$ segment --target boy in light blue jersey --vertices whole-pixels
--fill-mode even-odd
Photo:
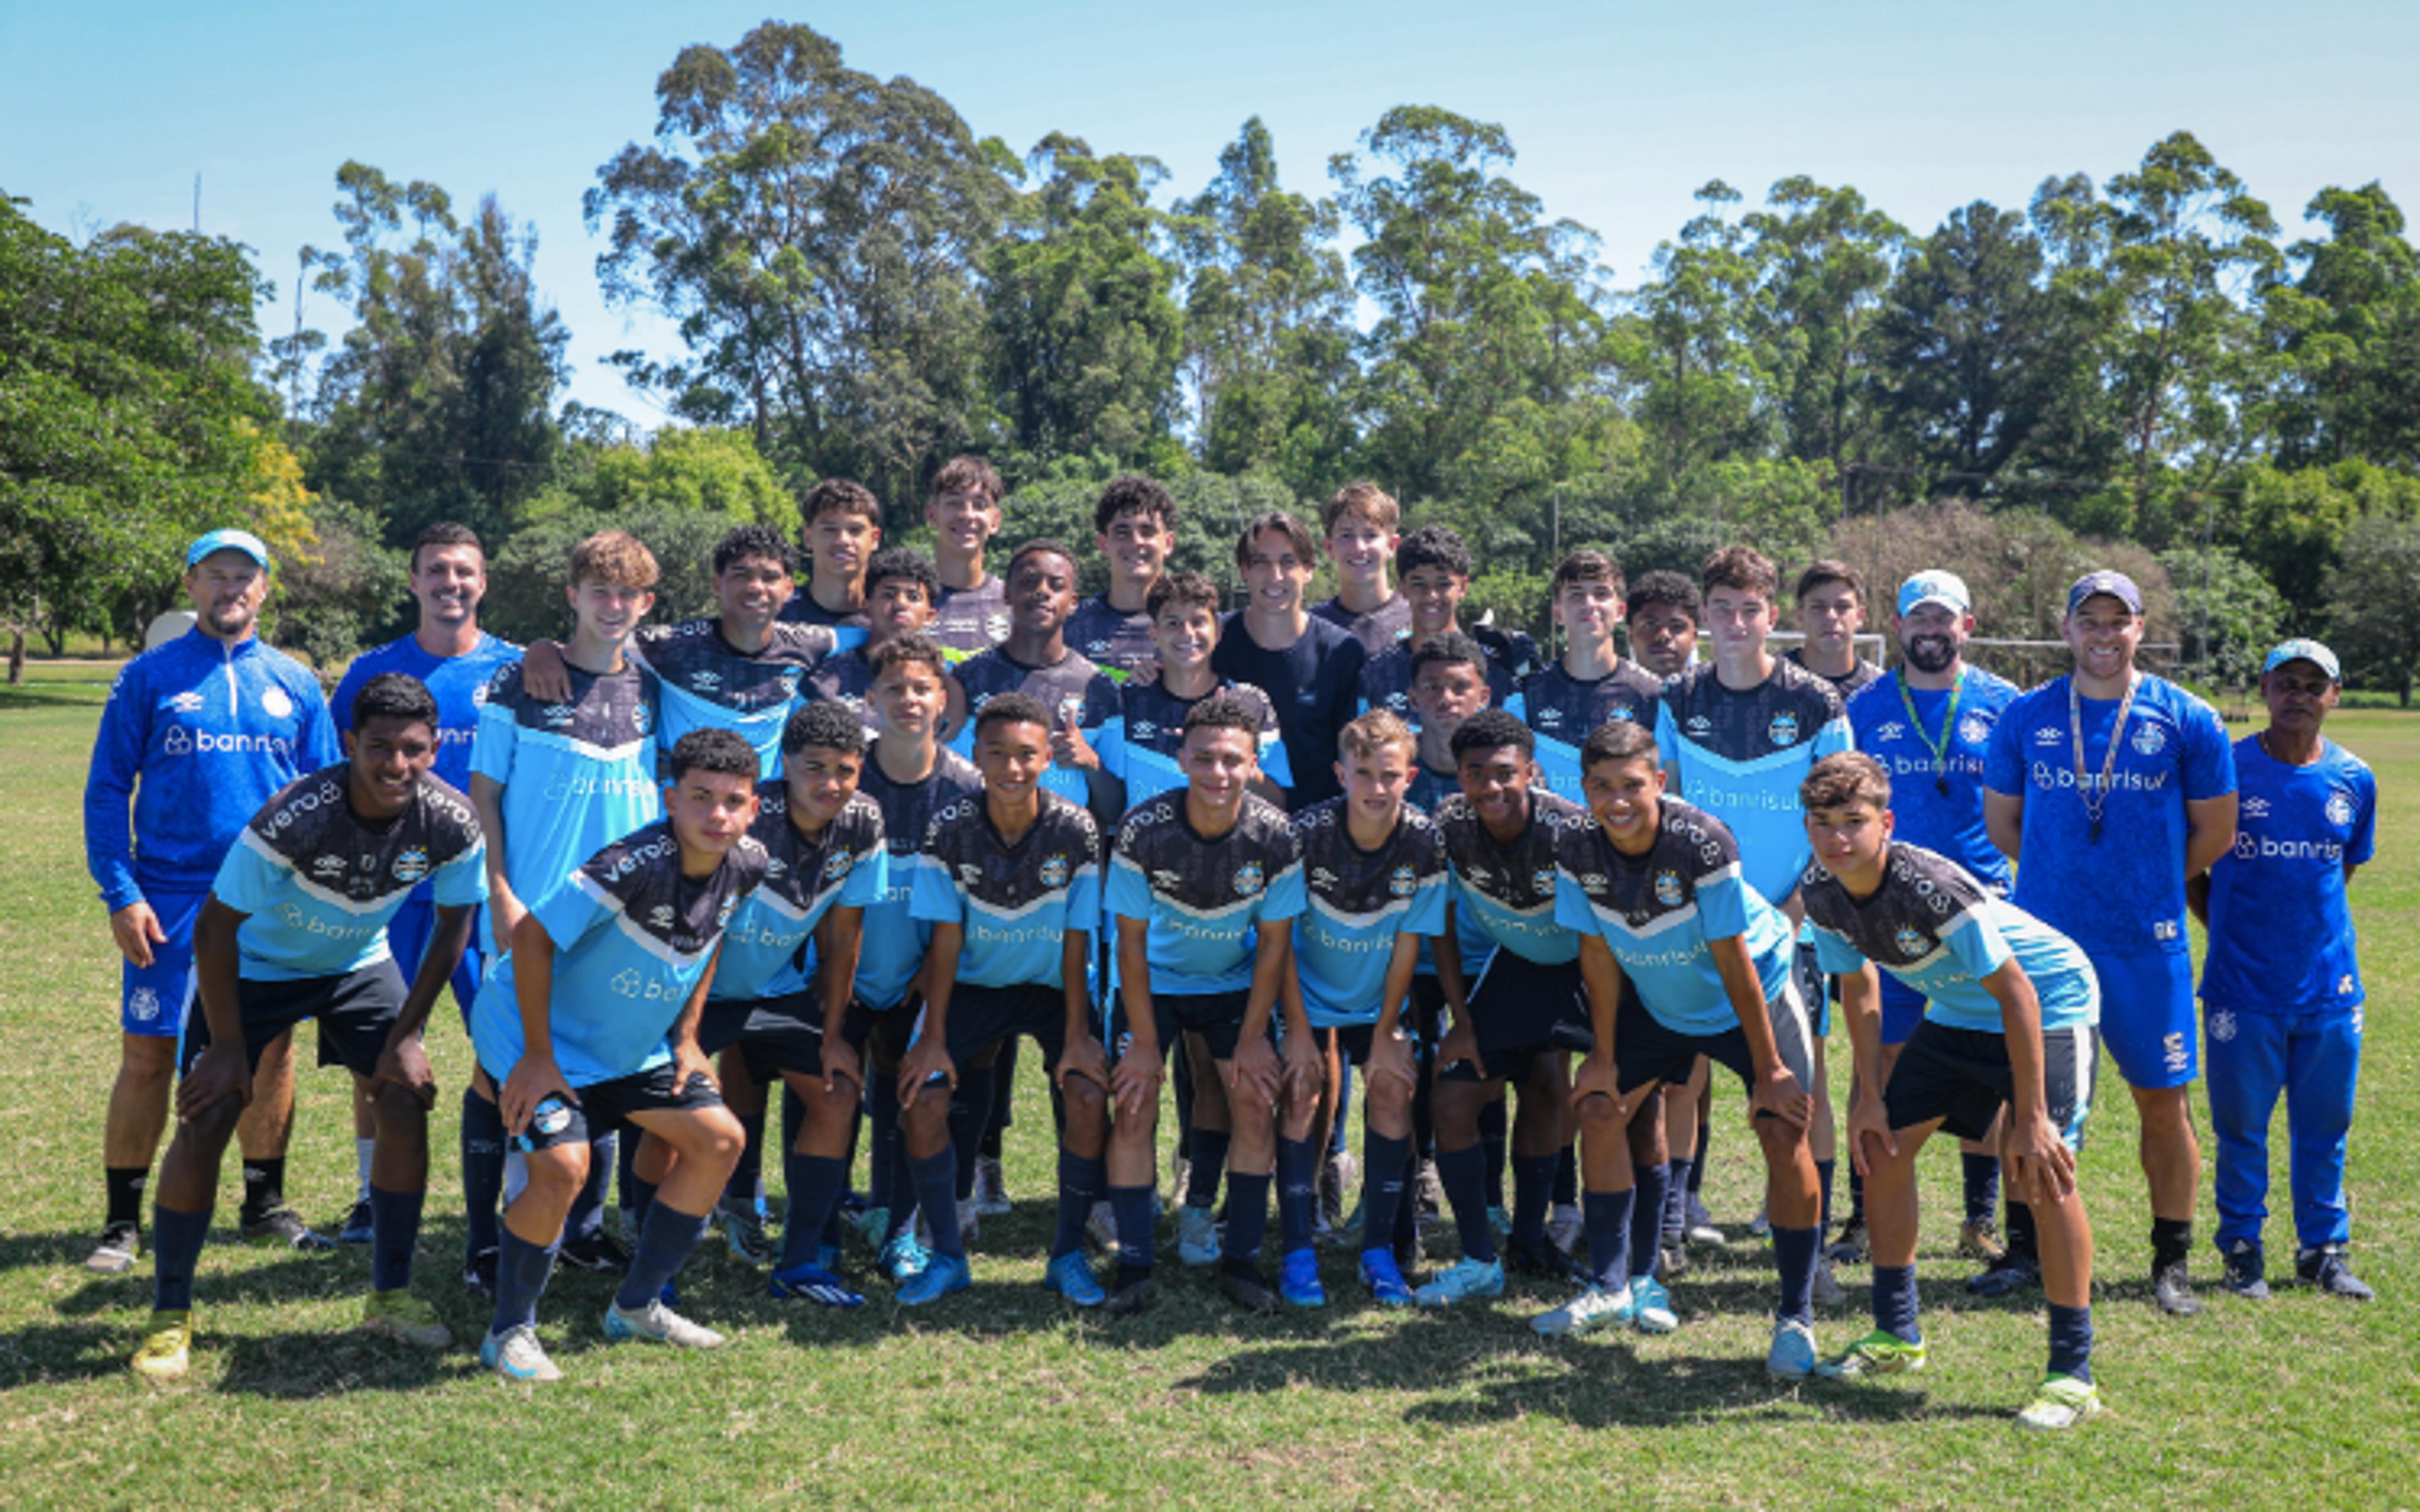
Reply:
[[[1360,1277],[1381,1305],[1404,1305],[1412,1300],[1397,1250],[1418,1250],[1412,1212],[1403,1197],[1414,1173],[1412,1104],[1419,1090],[1419,1059],[1410,1026],[1410,997],[1422,940],[1446,933],[1447,864],[1441,840],[1431,819],[1404,801],[1418,747],[1409,726],[1382,709],[1362,715],[1340,731],[1342,795],[1296,812],[1290,821],[1305,867],[1306,907],[1294,922],[1295,974],[1285,982],[1287,1021],[1301,1017],[1323,1042],[1322,1051],[1363,1071],[1365,1206]],[[1312,1135],[1317,1107],[1304,1104],[1279,1134],[1278,1169],[1282,1242],[1279,1293],[1290,1305],[1320,1306],[1326,1300],[1311,1242],[1319,1161]]]
[[[371,681],[360,693],[347,763],[299,778],[262,807],[227,855],[195,925],[196,981],[202,1008],[185,1035],[178,1133],[163,1165],[155,1212],[155,1308],[148,1335],[132,1365],[150,1380],[178,1379],[189,1370],[194,1276],[210,1221],[221,1156],[234,1133],[262,1054],[306,1019],[375,1089],[373,1284],[361,1326],[424,1348],[443,1349],[452,1339],[432,1308],[408,1289],[428,1165],[426,1115],[436,1089],[419,1042],[420,1030],[473,927],[473,912],[485,891],[481,830],[463,795],[428,775],[437,752],[435,701],[416,679],[390,673]],[[422,880],[432,881],[439,918],[437,944],[419,963],[408,992],[385,934],[387,922]]]
[[[2260,682],[2269,725],[2233,748],[2240,790],[2240,828],[2230,851],[2188,886],[2188,901],[2210,932],[2201,986],[2209,1043],[2210,1101],[2217,1144],[2217,1242],[2230,1291],[2256,1298],[2268,1296],[2262,1240],[2269,1187],[2268,1132],[2281,1094],[2288,1107],[2290,1189],[2298,1244],[2296,1272],[2330,1294],[2361,1302],[2375,1296],[2344,1258],[2350,1233],[2343,1174],[2361,1056],[2365,996],[2347,891],[2353,873],[2374,855],[2378,799],[2375,776],[2363,762],[2321,735],[2322,725],[2339,698],[2340,668],[2333,651],[2312,640],[2284,641],[2267,656]]]
[[[871,1024],[855,1006],[853,990],[864,909],[885,892],[889,857],[879,808],[858,791],[865,740],[856,714],[840,704],[819,701],[794,711],[782,737],[783,777],[758,783],[758,812],[750,834],[767,853],[767,879],[732,916],[697,1034],[700,1050],[739,1063],[752,1088],[784,1082],[801,1103],[804,1121],[786,1150],[789,1207],[783,1244],[770,1282],[771,1294],[852,1307],[863,1300],[841,1285],[817,1249],[845,1170],[863,1087],[857,1061]],[[755,1183],[736,1172],[719,1205],[727,1233],[745,1231]],[[747,1134],[762,1140],[762,1121]]]
[[[1028,1035],[1040,1045],[1062,1108],[1058,1219],[1044,1284],[1080,1307],[1098,1306],[1106,1298],[1083,1253],[1085,1219],[1106,1186],[1108,1062],[1092,1025],[1093,931],[1101,917],[1098,832],[1085,810],[1046,790],[1042,779],[1053,759],[1050,712],[1025,694],[1006,693],[988,701],[977,717],[976,748],[985,792],[939,812],[927,825],[910,910],[933,931],[923,978],[924,1019],[897,1075],[904,1139],[917,1195],[933,1240],[930,1263],[898,1292],[902,1305],[924,1305],[971,1284],[956,1211],[957,1161],[949,1128],[950,1100],[961,1066],[977,1070],[1004,1041]]]
[[[628,642],[653,604],[659,565],[644,545],[627,532],[610,530],[586,538],[572,550],[567,595],[575,619],[574,636],[564,649],[568,697],[550,701],[527,686],[525,663],[506,666],[491,681],[473,745],[471,795],[488,841],[489,925],[497,953],[506,951],[520,921],[601,848],[661,816],[655,746],[659,686],[654,673],[627,655]],[[588,1167],[590,1184],[572,1209],[564,1258],[585,1269],[619,1270],[627,1264],[627,1250],[603,1226],[603,1197],[619,1152],[612,1123],[595,1123],[598,1148]],[[505,1175],[484,1163],[476,1172],[465,1165],[466,1285],[491,1292],[499,1237],[494,1217]],[[493,1091],[475,1073],[461,1104],[465,1144],[504,1144]]]
[[[1120,689],[1119,712],[1102,724],[1094,742],[1104,770],[1122,783],[1128,810],[1186,783],[1177,761],[1185,717],[1196,702],[1215,691],[1228,691],[1264,711],[1259,759],[1262,795],[1282,806],[1294,780],[1274,710],[1263,690],[1220,675],[1210,664],[1219,637],[1219,590],[1202,574],[1180,570],[1163,574],[1153,585],[1147,602],[1157,675],[1148,681],[1127,681]]]
[[[724,1108],[695,1033],[728,920],[766,877],[770,857],[747,832],[756,814],[758,760],[748,741],[728,730],[695,730],[674,749],[668,815],[604,846],[517,922],[511,950],[491,973],[473,1009],[473,1035],[483,1073],[499,1090],[499,1115],[528,1158],[528,1183],[505,1210],[495,1317],[481,1348],[481,1363],[507,1380],[548,1381],[562,1379],[538,1342],[535,1316],[590,1160],[590,1123],[629,1122],[670,1156],[659,1165],[643,1153],[639,1173],[653,1183],[636,1249],[603,1323],[607,1343],[642,1340],[690,1348],[719,1348],[723,1337],[673,1312],[664,1293],[702,1236],[743,1141],[737,1122]]]
[[[2039,1222],[2050,1313],[2048,1370],[2018,1421],[2031,1429],[2065,1429],[2101,1408],[2091,1368],[2091,1232],[2075,1182],[2075,1165],[2091,1103],[2100,992],[2090,964],[2071,940],[1989,891],[1971,874],[1943,856],[1893,839],[1892,783],[1873,758],[1852,752],[1819,761],[1801,788],[1815,860],[1802,885],[1823,969],[1839,981],[1862,1089],[1849,1120],[1854,1163],[1868,1177],[1874,1331],[1817,1371],[1828,1380],[1860,1381],[1922,1368],[1928,1352],[1917,1323],[1916,1158],[1935,1129],[1978,1139],[1997,1123],[2011,1186],[2024,1195]],[[1876,966],[1903,980],[1929,1000],[1925,1014],[1885,1078],[1881,1058]]]
[[[1258,717],[1236,699],[1214,693],[1188,712],[1182,757],[1189,786],[1138,809],[1121,825],[1109,865],[1109,910],[1117,918],[1121,1028],[1113,1026],[1113,1123],[1107,1174],[1120,1253],[1119,1279],[1104,1308],[1113,1317],[1137,1312],[1150,1304],[1156,1121],[1166,1050],[1180,1033],[1193,1038],[1193,1053],[1215,1063],[1227,1091],[1233,1128],[1229,1161],[1229,1221],[1222,1243],[1221,1291],[1249,1312],[1274,1311],[1278,1300],[1259,1275],[1257,1252],[1264,1236],[1277,1131],[1315,1090],[1318,1065],[1307,1022],[1290,1023],[1282,1057],[1274,1042],[1274,1015],[1292,952],[1290,923],[1305,907],[1300,849],[1280,810],[1248,792],[1257,758]]]
[[[1819,1185],[1807,1141],[1810,1028],[1794,974],[1789,921],[1744,880],[1738,845],[1721,820],[1664,795],[1666,778],[1651,735],[1637,724],[1610,722],[1590,734],[1582,753],[1593,827],[1559,836],[1556,918],[1581,933],[1580,966],[1590,1011],[1592,1046],[1575,1079],[1591,1285],[1575,1300],[1532,1321],[1541,1334],[1570,1334],[1618,1321],[1660,1334],[1678,1324],[1655,1271],[1662,1202],[1633,1203],[1633,1157],[1625,1126],[1644,1095],[1668,1080],[1685,1083],[1699,1057],[1733,1070],[1748,1089],[1752,1122],[1764,1151],[1779,1296],[1767,1370],[1779,1379],[1804,1379],[1812,1369],[1811,1300],[1819,1240]]]
[[[1663,680],[1618,653],[1614,631],[1624,618],[1624,577],[1619,564],[1604,552],[1584,548],[1568,554],[1557,565],[1550,586],[1550,613],[1566,637],[1561,657],[1531,672],[1521,684],[1521,714],[1536,735],[1535,759],[1540,788],[1574,804],[1582,801],[1578,752],[1589,733],[1611,718],[1637,722],[1652,729]]]
[[[2075,941],[2090,956],[2103,994],[2102,1036],[2140,1115],[2139,1152],[2150,1189],[2153,1300],[2171,1317],[2199,1312],[2189,1277],[2193,1213],[2202,1164],[2187,1091],[2199,1068],[2184,887],[2232,845],[2238,820],[2233,752],[2215,712],[2190,692],[2134,666],[2145,625],[2141,592],[2125,575],[2106,570],[2087,574],[2070,588],[2063,629],[2076,660],[2073,671],[2023,696],[2005,712],[1994,733],[1984,779],[1986,821],[1996,847],[2018,863],[2014,903]]]

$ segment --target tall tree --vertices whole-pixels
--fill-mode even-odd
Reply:
[[[1628,298],[1628,313],[1619,326],[1613,359],[1631,397],[1632,413],[1646,434],[1647,454],[1667,501],[1677,498],[1685,479],[1706,464],[1762,455],[1769,438],[1770,418],[1758,400],[1767,379],[1746,332],[1757,277],[1743,228],[1730,214],[1742,196],[1727,183],[1714,179],[1696,192],[1700,210],[1654,253],[1652,279]]]
[[[2406,237],[2404,212],[2374,181],[2359,189],[2325,188],[2307,206],[2306,217],[2326,224],[2328,236],[2296,242],[2288,254],[2300,277],[2279,277],[2265,292],[2262,309],[2275,340],[2294,363],[2298,383],[2294,397],[2280,408],[2276,441],[2281,458],[2294,465],[2364,458],[2410,468],[2420,464],[2420,258]]]

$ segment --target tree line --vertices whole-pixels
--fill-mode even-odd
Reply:
[[[1188,506],[1180,561],[1224,574],[1226,522],[1270,503],[1302,506],[1361,476],[1472,540],[1481,605],[1535,629],[1557,550],[1609,543],[1634,573],[1744,539],[1788,562],[1832,549],[1875,567],[1910,542],[1958,551],[1985,579],[2118,551],[2154,580],[2164,627],[2211,677],[2229,678],[2285,629],[2330,634],[2362,678],[2408,692],[2420,648],[2400,611],[2420,582],[2420,272],[2400,209],[2378,184],[2320,190],[2295,229],[2184,131],[2105,179],[2054,173],[2022,208],[1976,201],[1918,234],[1849,188],[1793,176],[1751,199],[1716,180],[1637,287],[1616,287],[1589,228],[1547,213],[1502,127],[1422,104],[1388,110],[1312,188],[1282,183],[1267,128],[1248,119],[1198,194],[1173,193],[1161,162],[1055,131],[1024,151],[976,131],[932,89],[848,69],[836,43],[807,26],[767,22],[732,45],[685,48],[659,79],[656,133],[608,157],[583,200],[608,301],[669,316],[677,348],[609,359],[677,421],[645,438],[619,417],[562,401],[568,334],[531,275],[535,234],[499,207],[349,162],[337,171],[336,245],[299,251],[287,333],[260,329],[275,291],[246,250],[212,239],[121,227],[77,246],[0,206],[0,617],[48,637],[128,629],[172,591],[160,543],[223,517],[260,522],[292,555],[283,636],[325,662],[398,624],[399,548],[431,519],[462,518],[493,543],[503,625],[544,630],[551,552],[601,517],[648,532],[668,563],[734,521],[795,522],[795,497],[817,477],[852,476],[884,501],[893,538],[916,539],[928,479],[955,452],[985,452],[1013,484],[1009,525],[1082,530],[1081,500],[1117,471],[1151,471]],[[349,316],[338,340],[305,324],[306,295]],[[2032,605],[1993,629],[2047,634]]]

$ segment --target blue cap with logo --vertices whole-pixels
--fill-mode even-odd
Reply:
[[[1939,603],[1962,615],[1971,612],[1971,598],[1966,586],[1957,575],[1944,570],[1924,570],[1907,578],[1899,591],[1897,602],[1898,613],[1903,617],[1927,603]]]
[[[237,550],[249,557],[263,569],[271,569],[272,565],[268,548],[256,534],[240,529],[226,528],[209,532],[195,539],[189,548],[185,558],[188,568],[197,565],[208,557],[221,550]]]
[[[2101,569],[2086,574],[2071,586],[2067,600],[2067,615],[2071,616],[2078,612],[2086,601],[2094,596],[2106,595],[2118,598],[2132,614],[2143,614],[2143,601],[2137,585],[2125,574],[2109,569]]]
[[[2335,654],[2321,642],[2306,638],[2286,640],[2265,656],[2261,671],[2264,675],[2292,661],[2304,660],[2311,662],[2325,673],[2332,682],[2342,683],[2340,665]]]

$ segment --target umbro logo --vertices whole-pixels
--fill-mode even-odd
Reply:
[[[185,713],[195,713],[203,708],[205,701],[203,695],[197,691],[188,690],[176,694],[169,702],[169,707],[177,712]]]
[[[1878,742],[1896,742],[1905,739],[1907,735],[1907,728],[1902,722],[1891,721],[1877,727],[1874,733],[1874,739]]]
[[[2248,796],[2242,801],[2242,817],[2248,819],[2267,819],[2271,810],[2271,801],[2265,797]]]
[[[671,927],[674,916],[672,908],[668,905],[659,905],[649,911],[647,918],[649,924],[658,929],[667,929]]]

